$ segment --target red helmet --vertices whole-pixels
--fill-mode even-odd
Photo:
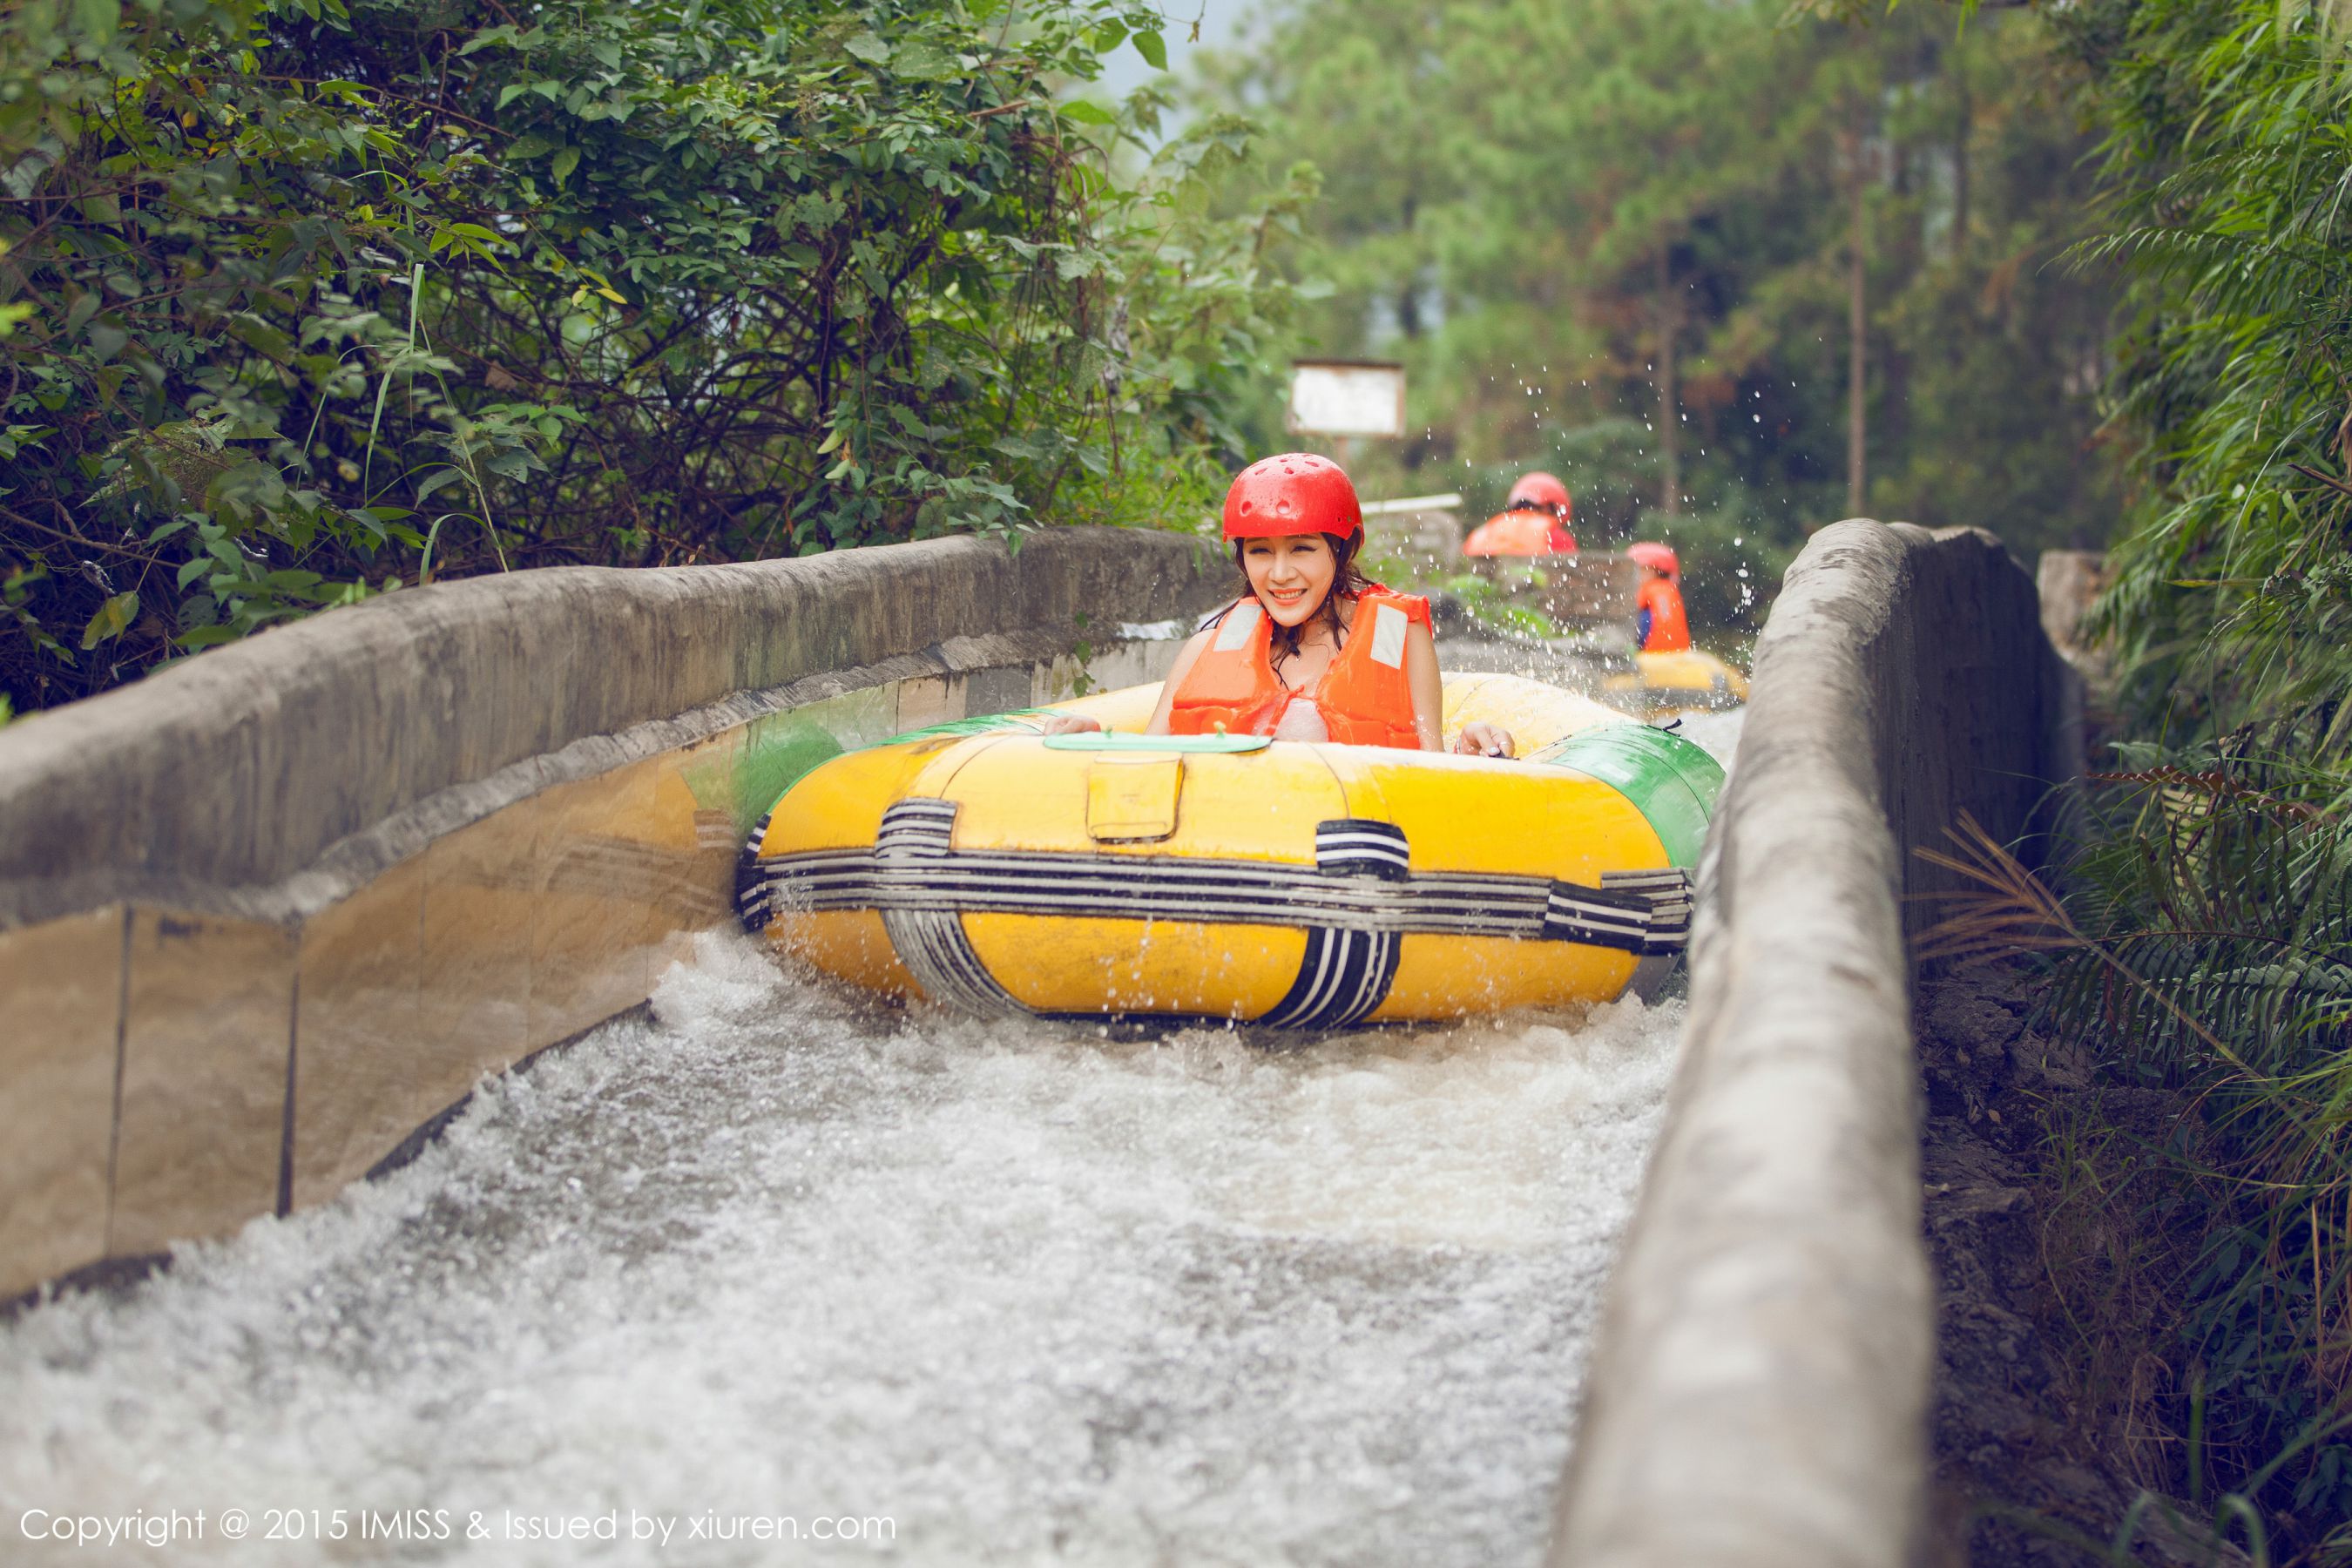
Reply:
[[[1533,509],[1549,510],[1564,519],[1571,515],[1572,504],[1570,493],[1561,480],[1550,473],[1538,471],[1524,475],[1511,489],[1506,510]]]
[[[1679,575],[1678,561],[1675,550],[1661,542],[1643,542],[1628,544],[1625,553],[1628,558],[1644,568],[1664,574],[1671,580],[1678,583]]]
[[[1223,537],[1228,540],[1319,532],[1348,540],[1360,539],[1363,532],[1360,507],[1350,480],[1335,462],[1310,453],[1288,453],[1263,458],[1241,471],[1230,487],[1223,510]]]

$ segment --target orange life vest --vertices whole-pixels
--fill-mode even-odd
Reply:
[[[1464,542],[1463,554],[1475,557],[1518,556],[1532,557],[1559,553],[1574,554],[1579,550],[1574,537],[1554,512],[1521,510],[1500,512],[1473,531]]]
[[[1671,580],[1662,576],[1648,575],[1638,591],[1638,608],[1648,611],[1650,618],[1647,635],[1643,645],[1643,651],[1671,651],[1689,648],[1692,645],[1684,605],[1678,591]]]
[[[1422,749],[1406,665],[1409,627],[1432,626],[1427,599],[1370,585],[1359,595],[1347,638],[1310,696],[1332,742],[1342,743]],[[1271,734],[1293,693],[1276,675],[1270,658],[1272,622],[1255,595],[1247,595],[1230,607],[1175,693],[1169,727],[1173,734],[1209,733],[1221,724],[1231,733]]]

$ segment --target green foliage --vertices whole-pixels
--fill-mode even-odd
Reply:
[[[2158,1299],[2167,1342],[2128,1348],[2136,1364],[2153,1353],[2164,1370],[2152,1379],[2140,1364],[2116,1379],[2136,1426],[2180,1435],[2154,1479],[2192,1500],[2236,1489],[2263,1514],[2281,1560],[2352,1560],[2352,824],[2307,798],[2334,783],[2300,762],[2210,752],[2188,769],[2139,746],[2132,772],[2103,775],[2089,795],[2059,901],[1999,847],[1976,837],[1967,856],[1944,859],[1983,889],[1936,934],[1946,952],[2037,947],[2057,955],[2044,1013],[2062,1030],[2099,1049],[2124,1106],[2134,1089],[2158,1089],[2196,1112],[2151,1129],[2101,1108],[2058,1130],[2075,1203],[2117,1210],[2107,1228],[2131,1239],[2093,1270],[2075,1266],[2053,1275],[2073,1321],[2096,1324],[2117,1298]]]
[[[2352,753],[2352,722],[2341,700],[2352,670],[2352,567],[2343,545],[2352,517],[2352,453],[2345,449],[2352,386],[2342,353],[2352,317],[2352,227],[2340,195],[2352,166],[2341,61],[2312,25],[2286,26],[2281,7],[2265,0],[2221,5],[2109,0],[2070,12],[2065,37],[2094,74],[2096,103],[2110,131],[2103,151],[2117,216],[2113,231],[2080,251],[2085,265],[2122,266],[2135,279],[2135,324],[2120,349],[2112,395],[2140,484],[2132,528],[2116,551],[2116,580],[2102,613],[2131,658],[2142,709],[2183,740],[2264,725],[2283,746],[2333,766]]]
[[[2053,35],[2084,74],[2086,104],[2101,126],[2106,231],[2074,249],[2077,270],[2128,278],[2128,323],[2112,352],[2109,434],[2126,460],[2134,502],[2098,620],[2126,657],[2126,701],[2142,737],[2090,797],[2084,838],[2055,901],[1987,846],[1978,859],[2028,928],[1992,934],[2061,952],[2051,1016],[2103,1049],[2114,1100],[2153,1085],[2197,1110],[2162,1130],[2136,1129],[2123,1109],[2064,1128],[2077,1199],[2132,1237],[2076,1286],[2092,1309],[2137,1290],[2174,1337],[2118,1381],[2137,1418],[2179,1439],[2160,1456],[2161,1482],[2198,1500],[2236,1487],[2279,1561],[2352,1562],[2352,721],[2346,719],[2352,465],[2342,343],[2352,320],[2352,263],[2341,194],[2352,175],[2339,7],[2242,0],[2093,0],[2051,11]]]
[[[1201,121],[1159,150],[1137,180],[1113,177],[1112,145],[1151,128],[1157,98],[1117,113],[1055,96],[1129,41],[1150,58],[1160,16],[1141,0],[843,0],[561,1],[518,15],[493,0],[41,0],[0,13],[0,685],[28,707],[95,689],[164,658],[326,605],[452,574],[561,563],[658,564],[790,553],[961,531],[1006,535],[1051,521],[1193,524],[1235,451],[1223,407],[1292,293],[1264,264],[1314,193],[1302,177],[1237,215],[1213,215],[1202,193],[1249,154],[1250,126],[1233,116]]]
[[[2156,1149],[2150,1194],[2181,1231],[2177,1375],[2154,1403],[2175,1430],[2200,1429],[2201,1454],[2186,1480],[2191,1496],[2240,1486],[2273,1516],[2273,1537],[2310,1544],[2332,1534],[2336,1555],[2352,1554],[2352,1436],[2326,1429],[2352,1392],[2352,1146],[2345,1137],[2352,1099],[2352,831],[2295,801],[2302,769],[2237,763],[2190,773],[2162,767],[2121,776],[2099,795],[2096,826],[2075,867],[2074,914],[2102,958],[2070,955],[2051,999],[2055,1016],[2099,1026],[2116,1077],[2183,1090],[2201,1110],[2200,1123]],[[2268,1486],[2245,1486],[2242,1479],[2294,1447]]]
[[[2020,551],[2099,541],[2116,500],[2092,439],[2109,308],[2107,284],[2050,265],[2082,229],[2091,175],[2043,21],[2012,10],[1958,27],[1949,10],[1909,5],[1869,30],[1788,18],[1780,0],[1518,0],[1472,8],[1420,0],[1307,0],[1281,14],[1266,48],[1218,67],[1213,95],[1264,114],[1273,143],[1327,170],[1327,195],[1307,223],[1333,294],[1301,311],[1302,329],[1320,353],[1394,356],[1408,363],[1415,434],[1394,473],[1374,454],[1366,464],[1372,489],[1462,489],[1481,517],[1532,467],[1560,472],[1575,492],[1579,538],[1605,546],[1648,535],[1675,540],[1702,626],[1754,625],[1765,584],[1810,530],[1845,512],[1849,240],[1856,180],[1866,205],[1869,510],[1883,517],[1995,527]]]
[[[1903,0],[1790,0],[1789,13],[1792,17],[1802,16],[1854,24],[1873,23],[1893,15],[1902,7]],[[1930,0],[1933,5],[1966,22],[1988,3],[1995,6],[2032,4],[2033,0]]]

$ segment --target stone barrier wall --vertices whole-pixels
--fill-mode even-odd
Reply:
[[[1791,568],[1758,647],[1749,710],[1702,868],[1685,1048],[1664,1129],[1607,1294],[1551,1559],[1579,1568],[1685,1568],[1696,1563],[1774,1568],[1886,1568],[1911,1560],[1921,1539],[1934,1321],[1920,1220],[1916,1098],[1905,931],[1934,918],[1928,896],[1949,882],[1914,855],[1966,811],[2004,840],[2032,834],[2050,788],[2079,767],[2072,677],[2042,632],[2034,584],[1990,534],[1848,521],[1817,533]]]
[[[811,758],[925,725],[1159,677],[1195,616],[1231,595],[1231,566],[1185,538],[1088,528],[1033,534],[1018,552],[965,538],[749,564],[655,570],[551,569],[413,590],[320,616],[161,671],[136,685],[0,729],[0,1299],[109,1258],[138,1258],[331,1196],[488,1075],[635,1005],[693,932],[730,920],[735,851],[784,778]]]

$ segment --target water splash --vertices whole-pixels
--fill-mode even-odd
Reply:
[[[896,1009],[784,973],[747,941],[714,936],[663,981],[650,1008],[483,1090],[417,1163],[319,1209],[179,1251],[173,1269],[129,1292],[57,1300],[0,1329],[0,1530],[25,1510],[446,1510],[461,1526],[444,1541],[182,1544],[172,1562],[539,1563],[773,1562],[773,1545],[467,1542],[467,1514],[699,1513],[888,1517],[888,1544],[793,1548],[795,1562],[1496,1563],[1538,1559],[1601,1280],[1662,1109],[1681,1004],[1286,1041],[1282,1050],[1229,1029],[982,1024]],[[32,1546],[11,1538],[10,1561],[107,1562],[105,1552]]]
[[[1678,733],[1700,745],[1724,768],[1727,779],[1730,773],[1746,714],[1744,707],[1718,711],[1696,710],[1683,715]]]

